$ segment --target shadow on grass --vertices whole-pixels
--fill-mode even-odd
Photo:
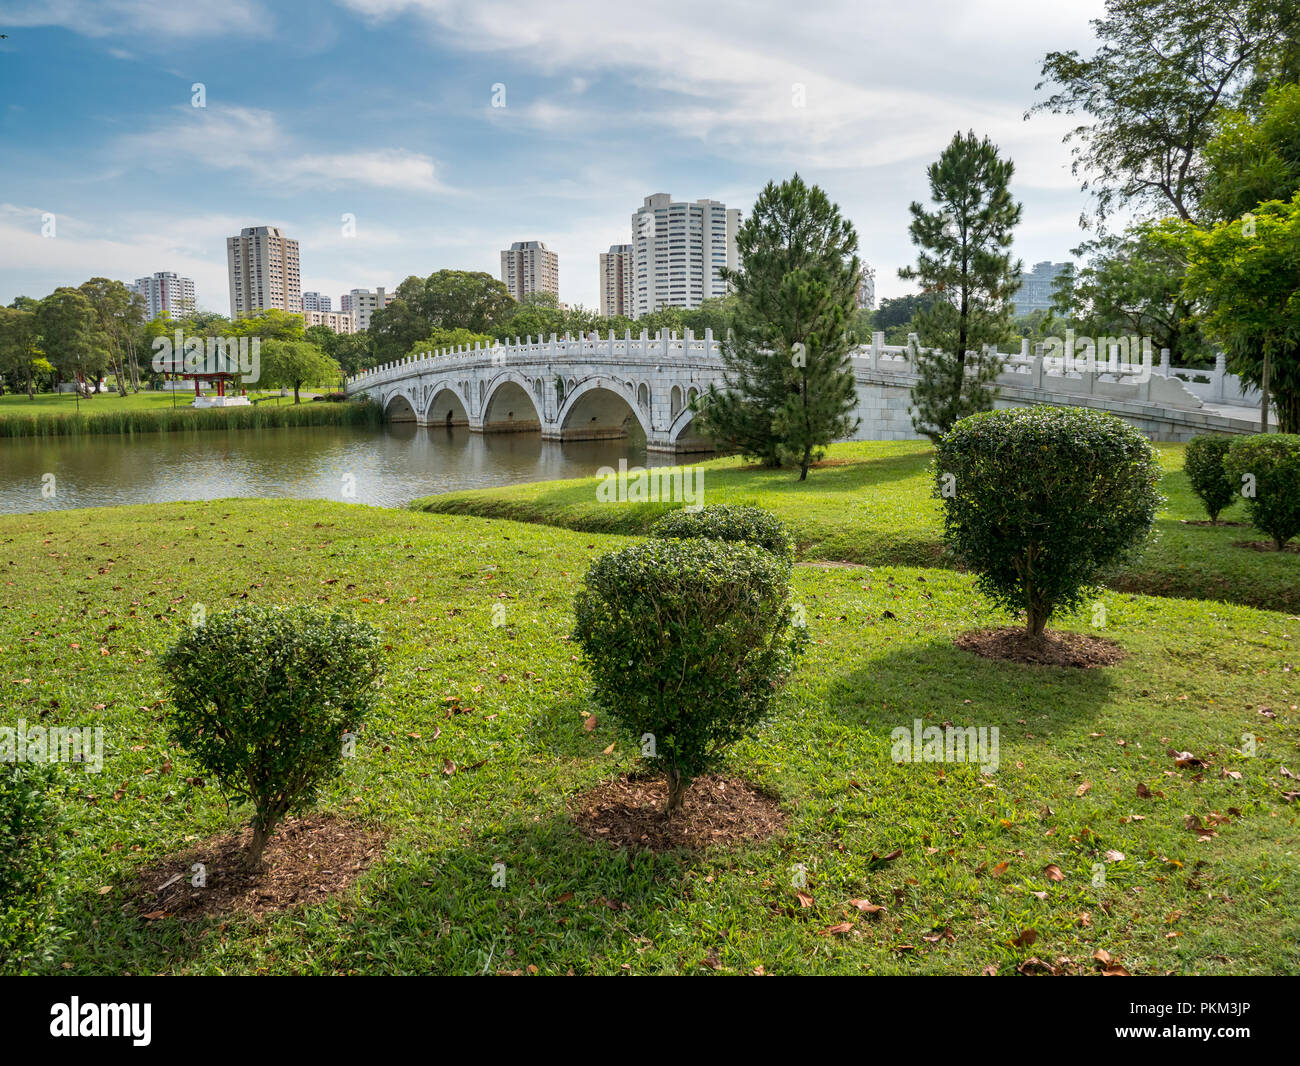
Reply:
[[[987,726],[1020,731],[1020,723],[1032,718],[1042,733],[1092,720],[1112,697],[1122,663],[1114,667],[1088,669],[1051,667],[990,660],[957,648],[946,637],[924,645],[899,648],[872,659],[865,667],[832,679],[826,688],[827,699],[845,720],[888,736],[897,727],[911,728],[914,720],[920,718],[924,725]]]
[[[752,480],[767,491],[778,491],[796,494],[810,491],[847,492],[863,490],[923,475],[930,461],[929,452],[918,455],[903,455],[851,460],[843,464],[811,469],[806,481],[798,481],[798,468],[769,469],[756,465],[740,466],[708,472],[720,474],[734,474]]]
[[[688,871],[698,863],[711,861],[715,851],[656,853],[622,851],[584,840],[563,808],[536,819],[523,813],[462,843],[425,853],[417,851],[386,867],[369,895],[365,922],[352,922],[338,952],[367,972],[457,974],[526,973],[532,966],[541,974],[616,972],[623,962],[653,969],[656,963],[643,957],[654,946],[645,931],[681,903]],[[673,971],[681,964],[674,954],[663,959],[662,967]]]
[[[181,921],[170,919],[151,921],[143,917],[135,901],[128,896],[136,888],[134,870],[112,886],[113,891],[103,894],[90,889],[65,896],[65,922],[75,933],[62,950],[56,953],[50,972],[54,974],[97,975],[149,975],[184,967],[204,950],[206,940],[226,924],[226,920]]]

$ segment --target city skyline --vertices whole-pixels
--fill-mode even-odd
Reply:
[[[924,169],[959,127],[988,133],[1018,165],[1013,191],[1026,205],[1015,252],[1027,262],[1058,260],[1078,241],[1077,217],[1086,206],[1059,138],[1070,121],[1043,115],[1024,123],[1043,51],[1088,39],[1100,2],[1070,4],[1049,13],[1025,3],[996,20],[982,4],[957,6],[941,25],[908,12],[847,10],[787,27],[772,15],[742,19],[725,11],[678,34],[674,19],[642,27],[609,27],[583,2],[566,3],[563,17],[504,18],[495,5],[426,4],[409,0],[354,0],[326,7],[289,43],[275,32],[294,22],[289,5],[238,0],[149,16],[133,5],[110,5],[118,16],[106,19],[94,5],[26,6],[4,15],[9,38],[0,42],[0,133],[13,148],[1,162],[0,303],[100,275],[131,280],[163,268],[195,280],[200,307],[226,313],[220,241],[250,223],[281,228],[305,248],[303,288],[334,294],[364,282],[393,289],[406,277],[452,267],[498,275],[498,252],[520,236],[535,235],[569,264],[562,299],[594,309],[600,305],[598,254],[627,240],[628,209],[660,189],[686,201],[707,197],[747,210],[763,185],[796,172],[824,187],[860,231],[860,257],[877,265],[877,300],[914,290],[895,275],[914,255],[906,234],[908,202],[926,197]],[[888,44],[890,64],[873,64],[861,52],[863,35],[820,36],[831,18],[844,18]],[[942,71],[919,59],[950,40],[964,42]],[[582,49],[555,29],[571,18],[593,26]],[[345,99],[356,120],[342,143],[337,136],[338,108]],[[987,78],[987,49],[996,47],[1000,77]],[[46,215],[53,216],[57,236],[41,237]],[[1007,18],[1017,22],[1015,40],[1002,39]],[[72,85],[60,74],[72,63],[81,75]]]

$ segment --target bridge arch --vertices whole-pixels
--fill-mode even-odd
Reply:
[[[469,422],[468,412],[460,397],[448,382],[444,382],[435,388],[425,415],[425,422],[431,426],[467,426]]]
[[[505,373],[494,379],[483,393],[484,385],[480,381],[480,389],[483,396],[481,423],[483,432],[517,432],[540,431],[542,420],[525,378],[513,373]]]
[[[568,392],[558,418],[561,440],[580,440],[613,439],[628,436],[633,427],[649,440],[650,428],[646,422],[649,412],[639,410],[616,382],[605,383],[605,379],[589,379],[579,383]]]
[[[674,402],[682,404],[672,414],[666,436],[678,452],[711,452],[716,450],[713,442],[700,431],[697,420],[698,412],[693,407],[700,394],[698,388],[692,385],[688,387],[683,397],[674,386]]]
[[[695,421],[697,413],[688,406],[680,411],[671,423],[667,435],[677,451],[693,452],[715,451],[713,443],[699,431]]]
[[[383,409],[385,420],[389,422],[417,422],[417,414],[414,406],[406,394],[400,390],[396,390],[386,398]]]

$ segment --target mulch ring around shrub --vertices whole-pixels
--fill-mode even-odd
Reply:
[[[240,914],[257,914],[320,902],[343,891],[383,854],[384,833],[326,814],[315,814],[286,820],[277,827],[263,851],[263,868],[253,874],[242,869],[243,851],[252,830],[212,838],[140,872],[133,898],[143,916],[151,920],[166,918],[194,919]],[[191,885],[194,863],[204,864],[205,888]]]
[[[1263,541],[1243,541],[1233,542],[1233,546],[1262,552],[1277,552],[1276,543],[1270,540]],[[1300,553],[1300,542],[1288,541],[1283,545],[1282,552]]]
[[[1248,523],[1235,521],[1221,520],[1214,522],[1207,520],[1193,520],[1181,519],[1180,523],[1185,525],[1194,526],[1216,528],[1241,527],[1246,526]]]
[[[788,818],[776,800],[737,778],[706,774],[693,780],[686,794],[683,809],[668,819],[664,814],[668,788],[664,776],[631,776],[623,774],[573,798],[574,823],[587,839],[608,842],[612,847],[658,851],[701,848],[766,839],[783,829]]]
[[[1048,631],[1038,638],[1031,637],[1023,627],[1006,627],[995,629],[977,630],[961,634],[954,643],[957,647],[986,658],[1029,664],[1067,667],[1088,668],[1113,665],[1126,658],[1127,652],[1115,642],[1087,634]]]

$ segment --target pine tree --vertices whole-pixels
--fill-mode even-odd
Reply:
[[[849,356],[851,341],[848,329],[855,310],[860,271],[855,230],[818,186],[807,186],[797,174],[779,186],[769,182],[736,237],[742,269],[724,274],[735,285],[736,313],[731,333],[724,345],[725,388],[711,388],[701,407],[701,427],[716,443],[773,466],[798,464],[802,481],[827,444],[852,433],[859,421],[850,415],[857,398]]]
[[[920,280],[923,293],[936,297],[917,313],[916,321],[923,350],[916,354],[918,380],[912,390],[912,421],[915,428],[936,441],[960,418],[992,407],[997,390],[990,387],[1002,368],[995,347],[1008,334],[1012,299],[1020,284],[1022,264],[1011,259],[1012,232],[1020,218],[1021,206],[1012,199],[1008,186],[1015,166],[1002,158],[987,137],[978,141],[972,132],[957,135],[927,172],[935,211],[912,202],[910,236],[919,250],[917,266],[899,269],[900,278]]]

